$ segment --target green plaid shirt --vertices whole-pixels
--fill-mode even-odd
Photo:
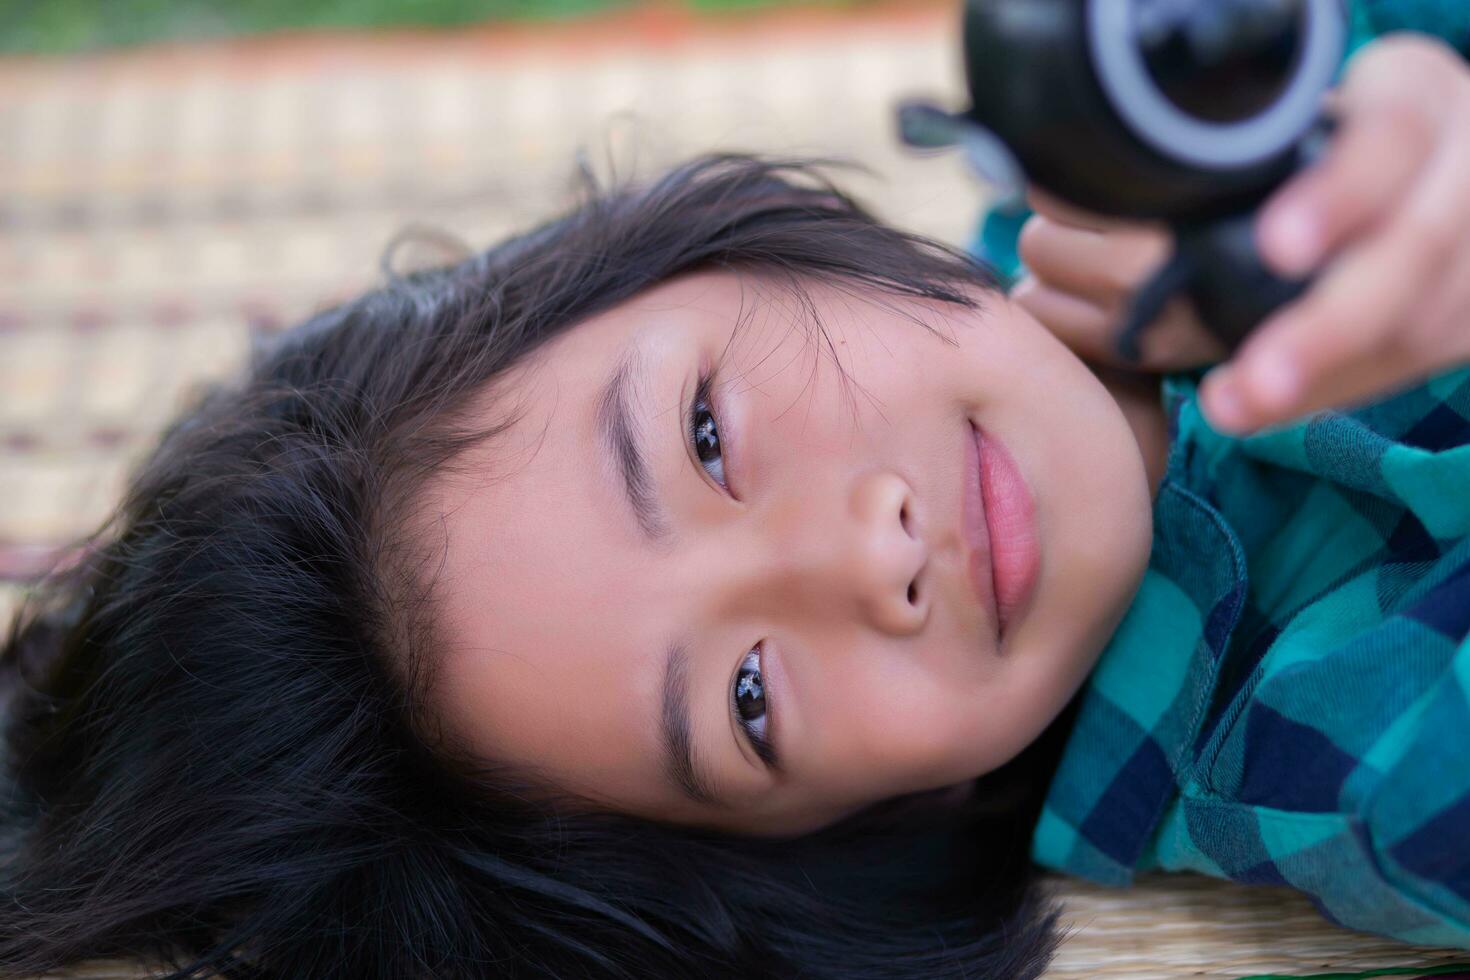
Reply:
[[[1246,882],[1286,884],[1304,892],[1334,922],[1419,943],[1470,947],[1470,368],[1350,412],[1329,412],[1242,439],[1209,428],[1195,400],[1199,372],[1168,377],[1161,386],[1172,438],[1167,470],[1155,503],[1153,551],[1140,589],[1084,690],[1080,710],[1033,839],[1033,857],[1044,865],[1106,883],[1127,884],[1137,869],[1187,869]]]

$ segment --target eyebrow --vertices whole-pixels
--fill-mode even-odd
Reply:
[[[629,408],[633,395],[642,393],[646,376],[646,363],[640,348],[634,344],[626,348],[603,387],[597,400],[596,420],[598,433],[608,452],[616,461],[616,469],[624,493],[643,537],[652,545],[666,544],[673,532],[657,495],[657,489],[651,476],[642,442],[643,433]]]
[[[674,784],[686,798],[696,803],[724,808],[728,805],[719,795],[707,773],[698,763],[698,757],[694,749],[688,711],[687,650],[681,643],[669,645],[664,662],[660,719],[660,738],[663,751],[664,777]]]
[[[643,537],[654,545],[666,544],[673,532],[658,498],[642,444],[642,431],[629,407],[632,398],[643,393],[647,362],[636,342],[625,349],[598,396],[596,413],[598,433],[610,455],[614,457],[622,488]],[[659,717],[659,737],[664,778],[687,799],[699,805],[726,807],[695,750],[690,721],[688,686],[688,650],[681,642],[669,643],[663,663]]]

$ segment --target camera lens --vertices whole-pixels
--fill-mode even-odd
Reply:
[[[1146,69],[1163,95],[1179,109],[1205,122],[1228,123],[1246,119],[1268,108],[1287,88],[1300,57],[1305,31],[1305,0],[1134,0],[1132,23]]]

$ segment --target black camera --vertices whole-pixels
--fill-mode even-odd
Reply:
[[[1020,194],[1028,180],[1083,208],[1117,217],[1166,221],[1176,232],[1177,252],[1138,292],[1120,336],[1120,352],[1135,358],[1137,335],[1178,291],[1189,292],[1205,324],[1231,348],[1273,310],[1299,295],[1307,283],[1280,279],[1264,267],[1254,245],[1254,213],[1272,191],[1319,155],[1333,124],[1323,113],[1323,96],[1335,79],[1347,42],[1348,17],[1343,0],[967,0],[964,16],[964,56],[971,107],[956,114],[918,103],[900,107],[900,131],[905,141],[916,146],[962,145],[972,164],[1004,194]]]

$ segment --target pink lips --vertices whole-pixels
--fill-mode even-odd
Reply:
[[[1008,625],[1032,594],[1039,573],[1040,553],[1032,496],[1012,457],[998,440],[985,435],[972,425],[966,448],[962,529],[970,549],[966,561],[973,590],[997,622],[997,637],[1003,639]]]

